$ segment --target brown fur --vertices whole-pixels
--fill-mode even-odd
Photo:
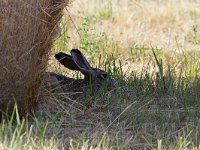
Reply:
[[[53,39],[53,32],[58,26],[59,21],[62,15],[62,11],[69,1],[67,0],[15,0],[1,0],[0,3],[0,111],[7,112],[11,112],[16,101],[20,113],[23,114],[30,112],[30,110],[34,109],[38,102],[37,97],[39,88],[41,84],[41,80],[45,72],[47,64],[48,59],[48,55],[52,45]]]

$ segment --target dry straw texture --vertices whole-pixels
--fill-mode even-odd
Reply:
[[[8,112],[12,111],[15,101],[18,105],[19,113],[23,114],[28,112],[36,106],[37,102],[37,98],[41,81],[46,69],[49,51],[50,51],[53,40],[53,36],[54,30],[59,26],[57,26],[62,15],[62,11],[67,4],[69,0],[0,0],[0,68],[0,110]]]

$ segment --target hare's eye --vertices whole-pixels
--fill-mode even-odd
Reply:
[[[108,74],[106,73],[101,73],[101,77],[102,79],[106,79],[108,76]]]

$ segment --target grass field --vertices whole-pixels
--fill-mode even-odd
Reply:
[[[48,92],[48,103],[42,103],[39,107],[34,117],[28,120],[20,119],[15,115],[9,119],[3,119],[0,129],[0,149],[74,149],[159,149],[157,150],[166,149],[176,150],[183,149],[199,149],[200,141],[200,54],[200,5],[199,1],[191,0],[170,0],[166,1],[156,0],[114,0],[110,1],[104,0],[74,0],[65,11],[65,14],[61,23],[61,34],[56,40],[51,54],[61,51],[69,52],[73,48],[79,48],[87,57],[94,66],[106,69],[117,82],[116,92],[116,96],[111,96],[107,93],[86,99],[81,103],[72,100],[64,94],[52,93]],[[75,77],[81,75],[61,67],[51,56],[49,63],[49,70]]]

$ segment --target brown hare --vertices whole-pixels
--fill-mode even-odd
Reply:
[[[55,58],[63,65],[70,70],[79,71],[84,75],[84,79],[76,79],[67,77],[63,75],[51,72],[49,74],[50,79],[51,83],[50,85],[55,89],[60,92],[68,93],[74,97],[72,98],[79,98],[86,95],[87,94],[93,95],[97,94],[100,89],[107,90],[111,91],[110,90],[114,91],[116,82],[112,79],[110,77],[107,72],[104,71],[100,69],[91,67],[89,63],[83,54],[77,49],[72,49],[71,51],[71,55],[61,52],[55,54]]]

